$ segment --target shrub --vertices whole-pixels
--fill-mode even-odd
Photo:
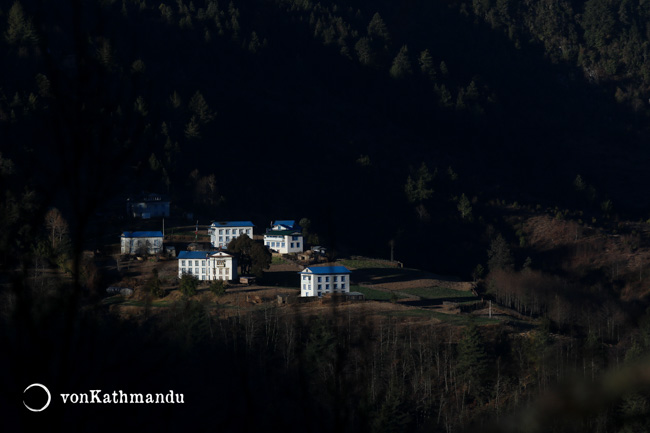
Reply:
[[[223,296],[226,292],[227,285],[226,281],[221,280],[217,280],[210,284],[209,290],[213,293],[218,296]]]
[[[197,290],[198,284],[198,279],[191,275],[187,274],[183,274],[181,278],[180,285],[180,291],[186,296],[191,296],[195,295]]]

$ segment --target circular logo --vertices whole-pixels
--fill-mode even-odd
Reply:
[[[23,401],[23,403],[27,409],[33,412],[40,412],[44,410],[50,405],[51,399],[51,395],[48,389],[48,388],[43,385],[38,383],[35,383],[30,385],[25,389],[23,393],[24,393],[28,390],[33,387],[39,387],[43,389],[47,394],[47,401],[43,407],[39,409],[35,409],[30,407]]]

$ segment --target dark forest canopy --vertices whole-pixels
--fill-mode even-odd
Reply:
[[[578,173],[588,180],[595,194],[583,207],[600,214],[603,201],[615,202],[616,211],[646,219],[647,198],[642,194],[647,151],[642,139],[648,110],[646,102],[647,36],[644,4],[631,1],[541,2],[354,2],[342,5],[331,2],[287,1],[156,1],[22,2],[2,7],[0,52],[5,66],[0,73],[0,122],[2,126],[3,157],[20,168],[11,178],[43,195],[46,203],[64,209],[82,244],[84,226],[93,215],[129,192],[151,190],[170,193],[174,203],[207,219],[243,215],[264,221],[273,213],[310,215],[334,249],[351,248],[340,241],[354,233],[365,252],[388,251],[388,242],[402,243],[403,258],[419,261],[410,255],[417,239],[466,245],[480,228],[456,210],[462,196],[483,202],[496,199],[577,209],[571,185]],[[430,195],[412,202],[404,188],[422,162],[431,170]],[[469,273],[470,268],[441,260],[444,271]],[[362,231],[348,223],[350,219],[364,222]],[[411,240],[406,227],[419,227]],[[481,245],[473,263],[486,247]]]

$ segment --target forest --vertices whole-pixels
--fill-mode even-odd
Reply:
[[[125,383],[142,386],[183,383],[195,390],[210,386],[216,400],[169,411],[164,418],[151,411],[140,417],[126,409],[124,417],[141,420],[131,427],[147,430],[168,424],[180,428],[191,416],[199,430],[248,431],[262,427],[339,431],[646,431],[649,423],[650,385],[644,365],[650,347],[648,309],[650,238],[646,168],[650,155],[647,138],[650,109],[650,4],[642,0],[448,0],[396,2],[281,0],[68,0],[57,2],[21,0],[0,3],[0,200],[0,336],[2,344],[0,402],[12,431],[34,422],[85,431],[112,412],[101,408],[81,413],[61,411],[35,421],[13,410],[16,398],[39,370],[45,379],[79,389]],[[201,304],[188,300],[137,324],[122,321],[101,309],[86,289],[102,275],[84,262],[82,251],[103,249],[111,224],[120,221],[127,195],[149,190],[170,195],[174,212],[189,212],[206,224],[215,219],[248,219],[265,228],[268,216],[310,219],[313,238],[337,255],[359,254],[387,258],[392,254],[408,266],[475,281],[481,295],[537,323],[525,336],[507,327],[408,326],[398,320],[364,322],[363,314],[293,317],[272,309],[260,315],[210,317]],[[37,269],[66,269],[71,279],[54,280],[46,290],[29,279]],[[109,430],[120,422],[114,419],[98,428]]]

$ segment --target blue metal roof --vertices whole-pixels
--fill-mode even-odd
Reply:
[[[278,221],[274,221],[273,225],[283,225],[292,228],[296,226],[296,224],[295,220],[276,220]]]
[[[326,266],[322,267],[312,267],[306,268],[299,273],[308,273],[305,271],[310,270],[314,274],[348,274],[352,272],[344,266]]]
[[[159,237],[163,238],[163,233],[160,231],[137,231],[135,232],[123,232],[122,236],[128,238],[138,238]]]
[[[203,251],[180,251],[177,257],[179,259],[206,259],[210,254],[215,252]]]
[[[250,221],[220,221],[218,222],[216,221],[212,223],[213,228],[214,227],[248,227],[253,226],[254,228],[254,224]]]

